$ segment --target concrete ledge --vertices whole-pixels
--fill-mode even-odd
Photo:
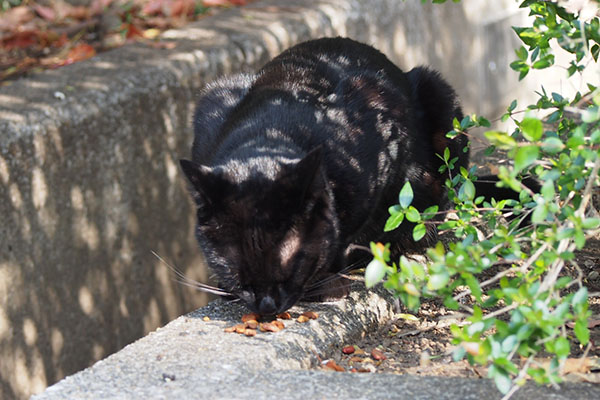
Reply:
[[[519,15],[509,12],[494,20],[480,20],[484,9],[489,15],[515,2],[506,0],[485,4],[477,0],[466,0],[460,4],[424,5],[417,1],[377,0],[291,0],[285,1],[258,1],[243,9],[230,10],[165,35],[176,47],[157,49],[147,45],[130,45],[55,71],[47,71],[0,88],[0,298],[0,398],[7,399],[25,397],[99,360],[182,314],[206,303],[206,296],[174,284],[168,271],[150,254],[153,250],[196,280],[206,280],[207,274],[193,237],[193,212],[184,183],[178,172],[177,160],[188,155],[192,137],[190,125],[195,95],[204,83],[222,74],[253,70],[292,44],[315,37],[341,35],[374,44],[405,69],[427,63],[440,70],[457,89],[468,112],[498,109],[516,89],[507,83],[506,58],[512,55],[510,24],[519,24]]]
[[[348,299],[326,304],[311,304],[294,307],[290,312],[298,314],[307,309],[319,311],[319,318],[304,324],[293,321],[285,321],[286,329],[277,333],[260,333],[255,337],[223,332],[224,327],[237,323],[245,309],[233,303],[214,302],[203,308],[175,320],[164,327],[83,371],[66,378],[39,395],[33,396],[33,400],[74,399],[266,399],[414,399],[498,399],[502,397],[491,381],[486,380],[377,374],[339,373],[305,369],[318,365],[318,355],[325,358],[362,333],[388,320],[393,314],[388,296],[382,291],[366,291],[360,283]],[[528,400],[534,398],[554,400],[591,399],[600,397],[600,387],[590,384],[562,385],[560,391],[528,384],[512,398]],[[202,321],[205,316],[210,317],[210,321]]]

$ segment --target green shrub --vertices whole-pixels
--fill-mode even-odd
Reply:
[[[587,239],[600,231],[600,218],[592,203],[592,194],[599,187],[600,151],[600,90],[588,83],[586,92],[567,98],[564,94],[540,92],[536,103],[529,105],[519,112],[515,100],[510,105],[501,120],[514,122],[513,132],[489,131],[484,134],[491,144],[489,151],[504,150],[512,162],[510,167],[499,167],[500,184],[521,192],[520,200],[487,201],[475,197],[474,168],[455,170],[448,150],[440,156],[452,174],[446,185],[458,219],[446,219],[437,229],[453,232],[456,240],[446,247],[440,243],[427,251],[429,260],[426,266],[402,257],[398,261],[389,259],[389,246],[372,244],[373,259],[365,271],[366,285],[372,286],[385,278],[384,286],[393,292],[410,309],[415,310],[420,306],[422,298],[441,296],[446,307],[467,313],[466,325],[451,327],[456,346],[455,361],[465,357],[472,363],[489,365],[489,375],[502,393],[510,396],[524,382],[527,375],[539,383],[556,383],[561,381],[561,367],[569,355],[572,341],[589,350],[588,309],[588,292],[582,281],[582,273],[574,259],[575,251],[584,247]],[[526,0],[520,7],[528,8],[533,19],[532,26],[512,28],[524,44],[516,52],[517,60],[509,65],[523,78],[532,70],[554,67],[554,55],[550,43],[555,42],[572,56],[567,72],[568,76],[588,70],[599,71],[597,61],[600,50],[600,24],[597,11],[587,16],[565,7],[566,2]],[[407,220],[414,223],[413,238],[420,241],[437,208],[420,211],[411,206],[413,192],[408,183],[400,191],[398,204],[391,206],[386,230],[394,229]],[[486,118],[471,116],[454,122],[454,129],[448,136],[465,134],[473,127],[490,127]],[[534,193],[521,182],[524,175],[531,175],[543,183],[540,193]],[[478,274],[500,264],[507,267],[483,282]],[[550,368],[542,366],[535,357],[543,351],[552,356]],[[579,273],[575,278],[564,273],[565,262],[573,265]],[[500,217],[504,212],[516,215],[508,224]],[[532,224],[522,228],[520,222],[528,216]],[[568,334],[567,324],[573,327],[574,337]],[[473,302],[464,305],[465,297]],[[486,227],[486,235],[479,227]]]

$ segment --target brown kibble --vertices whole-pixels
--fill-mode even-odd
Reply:
[[[250,320],[258,321],[260,317],[260,315],[256,313],[250,313],[242,316],[241,321],[245,323],[245,322],[252,321]]]
[[[351,345],[343,347],[342,352],[345,354],[351,354],[355,352],[355,350],[354,346]]]
[[[354,356],[350,358],[349,361],[353,363],[356,362],[360,363],[364,361],[365,359],[361,357]]]
[[[357,371],[357,372],[362,373],[367,373],[372,372],[369,369],[365,368],[359,368]]]
[[[379,361],[385,360],[386,358],[386,357],[381,350],[375,349],[374,348],[371,352],[371,357],[376,360]]]
[[[302,315],[310,319],[317,319],[318,317],[318,313],[311,311],[307,311],[302,314]]]
[[[265,322],[266,323],[261,323],[259,324],[259,328],[261,332],[275,332],[273,333],[280,331],[280,329],[275,325],[273,323]]]
[[[340,372],[345,372],[345,369],[341,366],[339,366],[334,360],[330,360],[325,364],[325,368],[331,369]]]
[[[280,329],[278,330],[283,330],[285,327],[284,323],[280,321],[276,320],[272,321],[271,323],[274,325]]]
[[[225,331],[223,332],[232,333],[236,331],[236,326],[229,326],[231,327],[227,327],[223,330]]]
[[[365,355],[366,353],[365,351],[357,347],[355,347],[355,353],[353,354],[358,355]]]
[[[258,325],[258,322],[255,320],[250,320],[246,322],[245,323],[245,327],[249,329],[257,329]]]
[[[289,312],[285,312],[278,314],[276,317],[280,319],[287,320],[291,319],[291,316]]]
[[[353,368],[349,371],[353,373],[354,373],[358,372],[356,368]]]
[[[310,320],[309,319],[308,317],[304,315],[300,315],[297,319],[297,322],[302,323],[304,323]]]
[[[245,329],[244,334],[249,337],[256,336],[257,332],[255,329]]]
[[[236,334],[237,333],[242,334],[244,333],[246,329],[245,324],[238,324],[234,326]]]

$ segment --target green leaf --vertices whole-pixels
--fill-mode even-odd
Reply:
[[[409,181],[407,181],[404,185],[399,195],[399,204],[400,204],[402,208],[407,208],[411,203],[414,197],[413,191]]]
[[[516,140],[505,132],[497,131],[488,131],[483,134],[491,143],[493,145],[499,148],[506,150],[513,148],[516,144]]]
[[[399,212],[391,215],[386,222],[384,229],[384,232],[388,232],[393,230],[397,228],[402,222],[404,219],[404,214],[403,212]]]
[[[459,191],[458,196],[461,201],[472,201],[475,195],[475,188],[474,184],[470,180],[466,180],[460,188]]]
[[[525,146],[520,146],[517,150],[515,156],[515,168],[516,172],[518,172],[530,165],[537,160],[539,153],[539,147],[534,145],[529,145]]]
[[[413,240],[416,242],[422,239],[425,235],[427,231],[426,226],[422,223],[420,223],[415,226],[413,230]]]
[[[439,273],[431,275],[430,276],[427,284],[427,288],[431,290],[438,290],[446,286],[450,278],[449,274],[444,271]]]
[[[572,299],[571,302],[572,306],[575,308],[578,306],[582,306],[583,304],[587,302],[588,294],[587,288],[585,287],[581,287],[575,294]]]
[[[574,331],[574,332],[579,342],[584,346],[588,344],[590,335],[588,327],[588,323],[587,319],[579,319],[575,322]]]
[[[510,390],[512,386],[512,382],[510,378],[506,372],[502,369],[493,365],[489,367],[488,373],[489,377],[493,378],[495,384],[497,388],[502,394],[506,394]]]
[[[411,222],[419,222],[421,221],[421,217],[419,212],[415,207],[411,206],[409,206],[409,207],[406,211],[406,219],[410,221]]]
[[[557,153],[561,151],[564,147],[564,145],[561,140],[557,137],[548,137],[543,141],[542,146],[542,150],[547,153],[552,155]]]
[[[507,110],[509,113],[513,111],[516,108],[517,104],[517,100],[515,100],[517,99],[513,100],[507,109]]]
[[[381,262],[381,261],[377,259],[373,259],[367,266],[365,272],[365,283],[367,288],[371,288],[381,281],[384,277],[386,272],[386,265]]]
[[[568,356],[570,352],[570,348],[569,341],[564,337],[559,337],[555,340],[554,347],[554,351],[556,355],[562,358],[564,358]]]
[[[533,212],[531,217],[531,221],[536,224],[540,224],[544,222],[546,219],[548,212],[547,206],[544,204],[538,204],[540,205],[536,206]]]
[[[516,56],[517,56],[519,60],[527,60],[528,54],[527,49],[523,46],[522,45],[519,49],[515,50]]]
[[[599,227],[600,227],[600,218],[587,218],[582,221],[582,227],[585,229],[595,229]]]
[[[543,133],[543,126],[542,122],[538,119],[534,118],[524,118],[519,125],[524,137],[530,141],[537,141],[542,137]]]

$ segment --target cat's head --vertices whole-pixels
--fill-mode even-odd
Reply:
[[[197,227],[196,236],[211,269],[218,276],[221,288],[244,301],[249,309],[260,314],[274,314],[282,312],[294,305],[310,288],[316,275],[331,264],[338,240],[338,224],[330,188],[321,167],[321,149],[317,148],[300,160],[278,165],[275,173],[261,174],[260,163],[246,161],[246,165],[240,165],[241,170],[227,170],[221,167],[212,168],[181,160],[181,166],[191,184],[193,196],[197,206]],[[264,160],[264,168],[273,168],[272,160]]]

